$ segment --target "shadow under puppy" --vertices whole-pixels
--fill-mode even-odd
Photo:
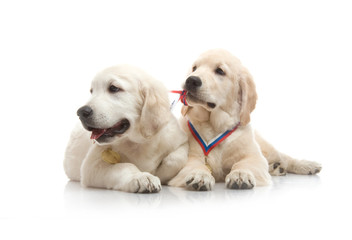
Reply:
[[[127,65],[118,65],[104,70],[96,75],[91,85],[91,97],[87,104],[80,108],[77,113],[81,121],[73,130],[65,153],[64,168],[67,175],[71,180],[80,181],[83,186],[104,188],[132,192],[152,193],[161,191],[161,184],[165,184],[180,171],[187,161],[188,146],[187,137],[170,111],[167,89],[159,82],[138,68]]]
[[[189,143],[189,152],[187,164],[174,179],[168,185],[204,191],[213,189],[215,181],[225,181],[226,186],[231,189],[249,189],[255,186],[266,185],[272,181],[269,172],[273,175],[283,175],[287,172],[302,174],[317,174],[321,169],[320,164],[308,161],[299,161],[279,152],[275,148],[253,131],[250,122],[250,115],[256,106],[257,95],[254,82],[249,72],[238,59],[225,50],[217,49],[205,52],[194,62],[191,72],[185,82],[183,87],[187,92],[186,99],[189,106],[183,106],[181,122],[182,128],[188,133]]]

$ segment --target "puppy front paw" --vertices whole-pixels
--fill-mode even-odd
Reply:
[[[196,171],[198,172],[193,172],[187,176],[185,180],[186,182],[186,186],[189,190],[206,191],[213,189],[215,182],[215,180],[213,176],[209,173],[205,171]]]
[[[129,192],[140,193],[156,193],[160,191],[161,189],[161,183],[159,178],[149,173],[145,172],[140,172],[142,173],[137,173],[132,180],[132,181],[129,182],[128,187]]]
[[[233,170],[226,176],[225,181],[226,187],[232,189],[252,189],[256,184],[255,179],[252,173],[248,170]]]

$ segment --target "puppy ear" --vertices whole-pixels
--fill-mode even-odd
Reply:
[[[240,109],[240,121],[242,126],[243,126],[247,125],[250,121],[250,114],[254,109],[256,104],[257,98],[256,87],[251,75],[250,74],[247,69],[245,69],[241,72],[239,81],[240,89],[239,97]]]
[[[146,138],[148,138],[156,134],[160,129],[170,118],[171,113],[170,112],[167,91],[160,87],[155,88],[151,87],[147,87],[143,86],[142,89],[142,96],[144,97],[144,101],[141,113],[140,122],[140,131],[142,135]]]
[[[183,105],[181,109],[181,112],[182,116],[185,116],[187,113],[189,109],[189,106],[187,106]]]

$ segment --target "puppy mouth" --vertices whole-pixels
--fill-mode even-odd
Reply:
[[[187,91],[187,100],[189,100],[189,101],[203,105],[205,105],[211,109],[214,109],[216,106],[217,105],[213,102],[209,102],[204,100],[200,97],[193,93],[189,91]]]
[[[111,127],[112,128],[101,129],[88,126],[87,129],[87,130],[92,132],[91,136],[90,138],[99,142],[104,142],[107,138],[111,138],[117,135],[121,135],[126,132],[129,128],[130,127],[130,123],[127,119],[123,119]]]

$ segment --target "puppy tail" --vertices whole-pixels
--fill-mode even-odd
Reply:
[[[320,172],[322,168],[321,164],[312,161],[302,160],[295,159],[288,155],[280,152],[277,150],[267,141],[256,132],[255,133],[255,138],[260,147],[262,153],[267,160],[269,164],[269,173],[273,176],[281,176],[287,173],[291,173],[305,175],[309,175],[316,174]]]

